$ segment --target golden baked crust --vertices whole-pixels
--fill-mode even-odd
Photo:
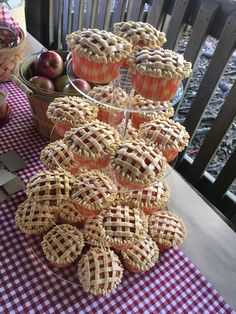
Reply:
[[[113,63],[118,62],[127,57],[131,51],[132,46],[129,42],[122,38],[104,30],[92,29],[84,29],[81,31],[79,30],[70,34],[66,36],[66,41],[69,48],[72,49],[85,57],[89,60],[94,62],[107,64],[108,63]]]
[[[138,137],[138,130],[132,126],[132,123],[130,119],[127,124],[125,120],[123,122],[117,126],[117,129],[121,136],[125,135],[124,138],[126,140],[133,141],[131,140],[136,140]]]
[[[64,137],[64,141],[68,148],[68,149],[81,156],[85,158],[94,160],[102,158],[113,153],[117,146],[120,142],[119,134],[116,129],[105,123],[96,120],[92,122],[84,125],[78,128],[74,128],[67,132]]]
[[[153,120],[159,117],[165,117],[169,118],[173,116],[174,114],[174,110],[171,102],[170,101],[158,102],[160,101],[155,101],[145,98],[138,94],[131,98],[130,100],[132,108],[137,109],[141,109],[143,110],[139,112],[135,112],[135,114],[139,114],[140,116],[144,116],[150,118],[150,120]]]
[[[106,243],[106,239],[101,235],[100,230],[99,223],[97,217],[95,217],[86,220],[83,228],[84,241],[91,245],[105,248],[105,247],[109,247],[108,243]]]
[[[166,211],[159,211],[149,216],[149,233],[152,238],[160,248],[170,248],[179,245],[183,243],[186,237],[186,229],[183,220],[176,215],[170,212]]]
[[[113,201],[116,195],[116,191],[117,189],[115,185],[109,177],[103,173],[98,170],[94,170],[88,171],[90,170],[81,169],[79,173],[76,177],[76,180],[73,186],[71,197],[72,200],[77,204],[84,207],[89,211],[91,211],[91,213],[99,211],[104,209],[109,203]]]
[[[97,116],[98,108],[86,99],[75,96],[67,96],[63,97],[55,98],[54,101],[49,104],[47,112],[47,116],[51,121],[60,123],[69,124],[74,127],[78,126],[78,125],[87,123],[94,120]]]
[[[30,235],[36,235],[41,234],[49,230],[53,226],[56,219],[55,213],[50,212],[48,206],[43,205],[30,198],[29,198],[19,205],[15,215],[15,220],[16,224],[20,229],[24,233]]]
[[[165,173],[166,165],[166,161],[161,152],[157,151],[152,147],[147,145],[142,141],[134,140],[132,141],[126,141],[121,144],[116,151],[114,155],[111,159],[111,165],[115,172],[120,175],[128,181],[132,183],[151,184],[161,179]]]
[[[130,248],[125,251],[121,251],[121,255],[125,265],[126,265],[128,269],[134,272],[146,271],[153,267],[157,261],[159,256],[159,250],[156,244],[151,238],[148,234],[147,237]]]
[[[71,189],[74,182],[74,178],[67,172],[59,171],[55,171],[57,170],[51,171],[46,170],[37,173],[31,177],[27,185],[26,193],[28,197],[32,197],[35,201],[40,202],[46,205],[53,206],[58,206],[63,201],[70,198]]]
[[[85,291],[89,292],[96,295],[99,294],[105,295],[111,293],[118,285],[121,281],[123,274],[123,269],[120,261],[118,257],[112,250],[100,248],[89,248],[91,249],[80,258],[78,265],[78,274],[80,282]]]
[[[114,33],[130,42],[133,45],[137,45],[141,43],[143,45],[150,47],[162,46],[166,41],[166,36],[164,32],[159,31],[150,24],[149,23],[130,21],[126,21],[128,22],[123,22],[115,23],[114,26]]]
[[[188,144],[189,139],[189,135],[184,126],[177,122],[173,120],[165,118],[160,118],[143,124],[140,126],[139,133],[140,137],[144,139],[146,143],[152,144],[156,146],[161,150],[173,150],[182,151]]]
[[[128,61],[131,67],[132,71],[147,75],[152,77],[170,79],[181,80],[187,77],[191,74],[191,62],[185,61],[181,55],[173,51],[165,49],[158,47],[154,49],[149,49],[145,47],[143,48],[135,49],[131,55]]]
[[[109,205],[97,218],[100,233],[103,239],[105,238],[106,243],[111,246],[118,249],[125,249],[132,246],[138,242],[142,239],[146,237],[147,231],[147,223],[146,218],[141,215],[139,209],[135,208],[131,208],[127,206],[123,205],[114,205],[116,206]]]
[[[89,96],[94,99],[102,102],[107,104],[111,104],[116,105],[122,107],[126,107],[127,105],[128,94],[121,88],[119,87],[113,88],[113,84],[109,84],[107,85],[94,86],[92,90],[88,92],[88,96]],[[105,106],[101,109],[106,109],[106,107]],[[110,109],[108,108],[107,108],[108,111]]]
[[[64,140],[58,140],[49,144],[42,150],[40,155],[40,159],[45,166],[50,170],[55,170],[59,168],[60,169],[61,168],[67,171],[69,171],[74,165],[74,161],[75,163],[73,152],[69,151],[66,145],[63,141]]]
[[[121,198],[127,201],[130,205],[130,206],[138,208],[142,210],[147,209],[157,208],[161,209],[165,208],[168,202],[170,194],[170,189],[166,181],[166,180],[163,179],[156,184],[140,190],[132,190],[128,192],[122,191],[121,194]]]
[[[64,201],[60,206],[58,214],[60,219],[65,223],[75,225],[80,223],[84,223],[86,219],[86,217],[81,214],[76,210],[75,205],[72,201]]]
[[[41,244],[42,245],[42,249],[46,257],[53,265],[57,265],[59,267],[64,267],[68,266],[76,260],[81,253],[84,245],[83,234],[75,227],[68,224],[62,224],[54,227],[45,235]]]

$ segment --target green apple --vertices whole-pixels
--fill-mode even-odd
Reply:
[[[63,92],[63,90],[66,85],[67,84],[69,83],[69,79],[67,75],[61,75],[63,76],[59,76],[54,82],[55,90],[58,92]]]

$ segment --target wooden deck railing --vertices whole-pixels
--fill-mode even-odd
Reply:
[[[236,42],[236,2],[228,0],[151,0],[147,1],[139,0],[80,0],[75,1],[67,0],[51,0],[48,16],[43,13],[44,24],[43,29],[44,34],[48,34],[44,43],[50,48],[61,49],[66,49],[65,36],[72,31],[86,27],[96,27],[101,29],[112,30],[112,25],[116,22],[126,20],[139,20],[146,21],[159,29],[167,31],[167,42],[164,48],[175,49],[183,31],[188,25],[191,33],[183,56],[195,65],[207,36],[210,35],[218,39],[216,48],[183,124],[186,126],[192,140],[204,113],[222,76],[227,63],[235,48]],[[235,195],[227,191],[236,177],[236,151],[234,146],[232,154],[216,179],[212,177],[205,171],[236,115],[236,83],[234,83],[228,95],[223,102],[220,110],[194,161],[184,151],[180,156],[175,168],[214,205],[230,220],[236,224],[236,214]],[[185,92],[188,87],[189,81],[184,81]],[[41,1],[42,6],[48,5],[48,1]],[[177,113],[181,103],[175,108]]]

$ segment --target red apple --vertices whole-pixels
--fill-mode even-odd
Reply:
[[[78,91],[74,88],[70,82],[68,83],[67,83],[63,89],[63,93],[77,95],[82,95],[78,92],[80,91]]]
[[[51,91],[55,91],[55,89],[54,85],[52,81],[46,77],[40,76],[34,76],[29,79],[29,82],[38,87],[43,89]]]
[[[64,65],[63,61],[61,57],[57,52],[48,50],[41,53],[36,57],[35,62],[35,70],[38,75],[47,77],[47,78],[51,79],[55,79],[61,75],[63,73]]]
[[[86,81],[82,79],[78,78],[73,80],[72,81],[72,86],[74,85],[76,87],[81,91],[86,94],[92,89],[91,85]]]
[[[63,92],[63,90],[65,86],[65,85],[69,83],[69,79],[67,75],[61,75],[63,76],[59,76],[54,82],[55,90],[58,92]]]

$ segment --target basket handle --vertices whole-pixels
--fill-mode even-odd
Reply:
[[[11,81],[17,85],[17,87],[18,87],[28,96],[33,96],[33,94],[34,94],[32,90],[30,89],[23,83],[22,82],[15,74],[11,74],[10,79]]]

